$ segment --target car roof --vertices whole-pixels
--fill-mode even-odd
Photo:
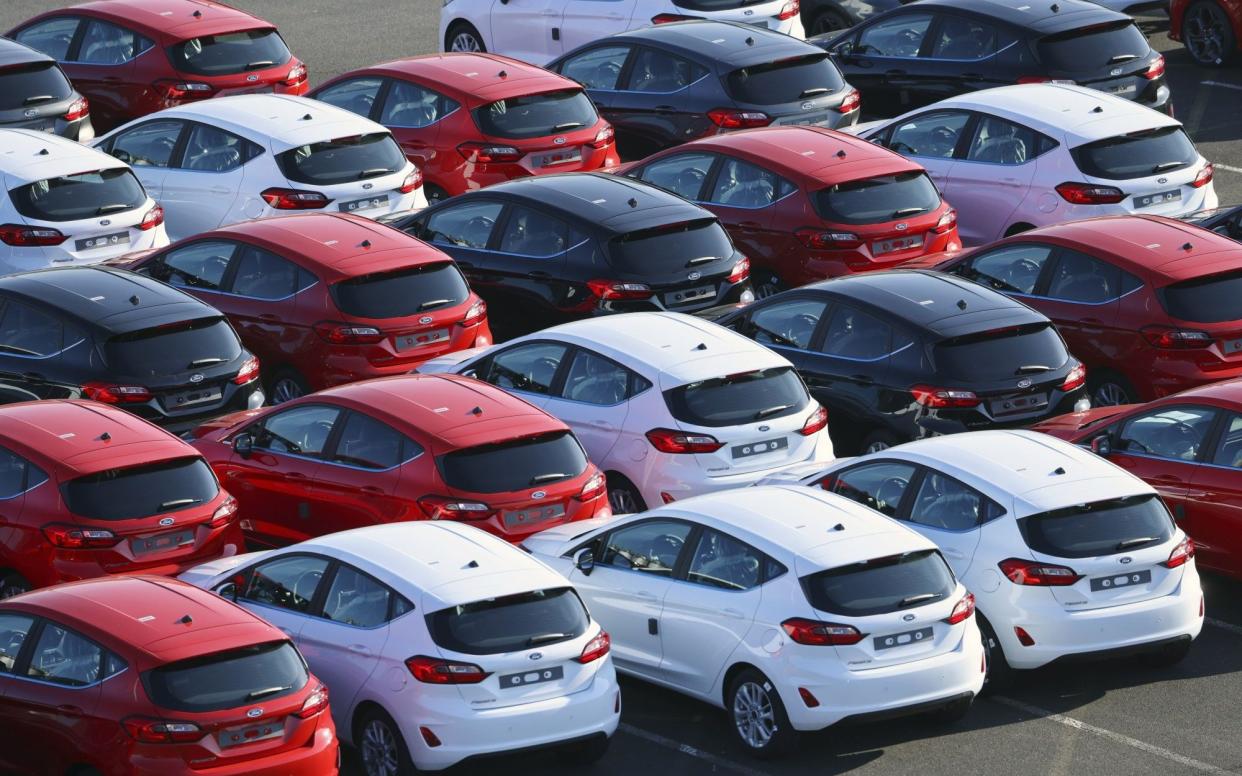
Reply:
[[[1211,383],[1153,400],[1153,404],[1158,403],[1163,406],[1173,404],[1192,403],[1196,401],[1208,401],[1214,404],[1225,406],[1230,405],[1237,406],[1242,405],[1242,377]]]
[[[381,73],[398,77],[407,76],[426,80],[435,84],[438,90],[466,100],[468,108],[515,96],[564,89],[582,90],[581,84],[558,74],[516,59],[489,53],[448,52],[399,59],[364,68],[362,72]]]
[[[81,144],[53,134],[23,129],[0,129],[0,172],[7,180],[7,189],[49,178],[105,169],[128,168],[125,163],[88,145]]]
[[[112,19],[131,27],[140,26],[147,32],[157,32],[169,38],[187,38],[230,31],[274,26],[256,16],[226,4],[207,0],[98,0],[57,10],[58,14],[65,15],[83,11]]]
[[[888,173],[923,170],[921,165],[883,146],[851,135],[820,127],[798,126],[774,126],[716,135],[679,146],[672,153],[708,150],[745,155],[771,169],[778,170],[787,175],[829,184]]]
[[[5,37],[0,36],[0,67],[6,67],[20,64],[46,62],[54,62],[55,59],[30,47]]]
[[[791,57],[825,54],[823,50],[798,38],[744,23],[709,20],[689,20],[636,28],[610,37],[606,41],[653,43],[671,51],[714,62],[729,70]],[[598,45],[601,41],[593,41],[590,45]]]
[[[1019,4],[1011,0],[922,0],[919,7],[930,6],[948,10],[960,10],[993,17],[1005,23],[1028,28],[1041,34],[1053,34],[1091,25],[1129,19],[1124,15],[1085,0],[1036,0]]]

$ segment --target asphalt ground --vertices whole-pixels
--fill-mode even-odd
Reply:
[[[794,756],[773,764],[748,759],[729,739],[724,712],[637,681],[623,680],[623,722],[606,758],[585,772],[601,776],[734,774],[738,776],[801,776],[851,773],[861,776],[956,776],[960,774],[994,774],[1008,776],[1168,776],[1172,774],[1242,774],[1242,583],[1205,576],[1208,622],[1187,659],[1175,668],[1154,670],[1135,660],[1051,668],[1026,674],[1003,696],[978,700],[964,721],[947,727],[922,718],[900,719],[806,735]],[[233,0],[277,24],[294,52],[307,63],[313,83],[370,63],[436,50],[439,3],[427,0]],[[1194,66],[1180,45],[1167,39],[1167,18],[1158,15],[1141,21],[1155,48],[1165,53],[1177,117],[1183,121],[1203,154],[1217,165],[1216,185],[1222,204],[1242,202],[1242,68],[1211,70]],[[552,753],[489,760],[452,769],[453,776],[513,771],[532,775],[570,772]],[[58,0],[0,0],[0,29],[7,29],[47,8],[72,4]],[[351,751],[345,773],[354,776],[360,772]]]

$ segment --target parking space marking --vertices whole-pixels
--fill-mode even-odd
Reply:
[[[1212,618],[1205,618],[1204,622],[1209,625],[1226,630],[1239,635],[1242,635],[1242,626]],[[1237,171],[1242,172],[1242,168],[1238,168]]]
[[[1237,173],[1242,173],[1242,167],[1233,166],[1225,164],[1219,163],[1213,163],[1213,167],[1216,169],[1221,169]]]
[[[627,723],[620,723],[618,729],[623,732],[708,763],[718,768],[747,776],[770,776],[766,772],[733,762],[713,754],[676,741]]]
[[[1211,80],[1203,80],[1200,84],[1210,86],[1215,86],[1237,90],[1242,91],[1242,85]]]
[[[1037,717],[1050,720],[1074,729],[1093,734],[1099,737],[1164,758],[1187,768],[1206,773],[1232,775],[1239,772],[1218,767],[1130,737],[1122,734],[1086,723],[1080,720],[1010,698],[1002,696],[993,696],[991,700]]]

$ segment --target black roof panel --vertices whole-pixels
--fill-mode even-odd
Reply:
[[[0,67],[4,67],[26,63],[45,62],[54,62],[54,59],[34,49],[5,37],[0,37]]]
[[[929,6],[971,12],[995,18],[1001,22],[1033,30],[1041,35],[1060,33],[1086,26],[1130,19],[1130,17],[1086,0],[921,0],[915,8]]]
[[[638,28],[613,36],[607,40],[629,40],[652,43],[671,51],[676,51],[720,64],[723,69],[730,70],[785,58],[824,53],[822,49],[785,34],[742,23],[702,20],[669,23]]]

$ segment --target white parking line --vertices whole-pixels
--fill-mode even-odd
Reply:
[[[717,768],[726,770],[746,776],[770,776],[763,771],[740,764],[651,732],[627,723],[620,723],[618,730],[658,745],[698,759],[710,764]]]
[[[1205,618],[1205,623],[1209,625],[1229,631],[1242,636],[1242,626],[1212,618]],[[1242,172],[1241,168],[1238,172]]]
[[[1218,767],[1136,739],[1048,710],[1003,696],[993,696],[992,700],[1015,709],[1025,712],[1039,718],[1043,718],[1087,733],[1167,759],[1189,769],[1212,774],[1235,775],[1237,772]]]
[[[1242,91],[1242,85],[1211,80],[1203,80],[1200,84],[1210,86],[1215,86],[1237,90]]]

